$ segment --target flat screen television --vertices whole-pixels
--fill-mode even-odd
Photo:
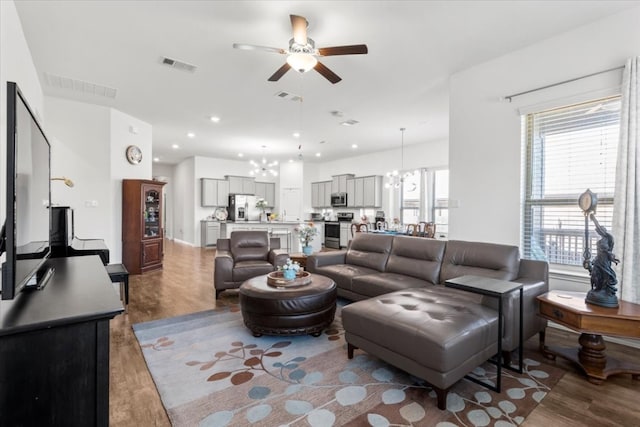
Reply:
[[[49,278],[52,272],[44,265],[50,254],[51,201],[50,190],[50,145],[34,114],[15,82],[7,82],[7,141],[6,214],[4,228],[4,236],[0,236],[0,240],[4,240],[6,259],[2,266],[2,300],[13,299],[19,292],[27,287],[41,287]]]

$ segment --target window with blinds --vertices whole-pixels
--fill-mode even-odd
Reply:
[[[523,141],[526,146],[526,180],[523,189],[523,254],[525,258],[546,260],[550,263],[581,266],[585,247],[585,217],[577,203],[579,195],[588,189],[597,194],[598,200],[596,216],[600,224],[611,231],[617,149],[619,137],[620,109],[620,97],[616,96],[585,103],[529,114],[522,117]],[[600,236],[595,231],[595,226],[589,222],[589,245],[595,252],[595,245]]]

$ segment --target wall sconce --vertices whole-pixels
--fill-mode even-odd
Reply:
[[[56,180],[64,182],[66,186],[70,187],[70,188],[74,187],[74,184],[72,180],[68,178],[64,177],[54,177],[56,178],[51,178],[51,181],[56,181]]]

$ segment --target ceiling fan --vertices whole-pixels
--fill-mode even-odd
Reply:
[[[313,68],[327,79],[334,84],[339,82],[342,79],[318,60],[318,57],[343,55],[362,54],[368,54],[368,47],[364,44],[316,48],[314,40],[307,36],[307,30],[308,22],[304,17],[296,15],[290,15],[293,33],[293,37],[289,42],[289,49],[284,49],[271,47],[237,43],[233,44],[233,48],[244,50],[261,50],[278,54],[287,55],[286,63],[276,71],[273,75],[269,77],[268,81],[278,81],[288,70],[292,68],[301,73],[306,72]]]

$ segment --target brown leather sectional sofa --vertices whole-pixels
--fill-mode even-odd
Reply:
[[[330,277],[336,282],[339,296],[355,301],[342,309],[342,318],[351,357],[354,348],[360,348],[432,384],[438,395],[438,407],[445,409],[446,393],[449,387],[497,352],[497,299],[443,286],[445,281],[464,275],[484,276],[523,284],[523,340],[539,333],[543,341],[546,321],[537,316],[536,296],[548,291],[548,264],[544,262],[520,259],[518,247],[498,244],[460,241],[444,241],[424,238],[366,233],[357,233],[346,250],[313,254],[307,260],[307,271]],[[504,316],[502,348],[506,363],[510,363],[510,353],[519,345],[519,292],[513,292],[504,298]]]

